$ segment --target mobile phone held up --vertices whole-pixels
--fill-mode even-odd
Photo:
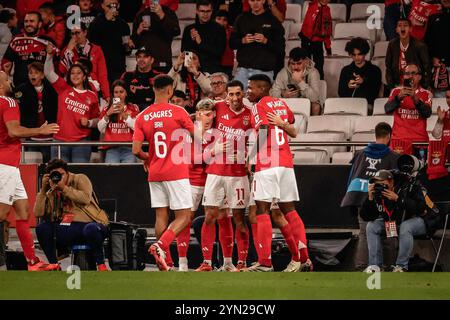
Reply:
[[[120,98],[116,97],[114,97],[113,100],[113,105],[116,105],[120,103]]]
[[[405,87],[412,88],[413,86],[413,79],[409,78],[408,79],[404,79],[403,82],[403,86]]]
[[[185,55],[184,64],[185,67],[189,67],[189,65],[190,65],[193,58],[193,53],[189,51],[185,51]]]

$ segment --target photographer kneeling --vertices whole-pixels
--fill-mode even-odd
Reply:
[[[102,271],[108,270],[104,262],[103,244],[107,234],[108,218],[103,210],[99,208],[98,203],[94,195],[92,185],[87,175],[70,173],[66,162],[60,159],[54,159],[47,164],[46,173],[43,177],[41,190],[37,195],[34,210],[36,217],[42,217],[41,222],[36,228],[37,238],[50,264],[48,269],[60,271],[55,246],[59,248],[79,244],[86,244],[90,246],[97,263],[97,270]]]
[[[422,217],[425,213],[427,207],[423,191],[423,187],[417,182],[411,183],[411,180],[405,179],[405,174],[401,174],[394,178],[393,172],[386,170],[379,170],[373,178],[369,180],[368,197],[361,210],[361,216],[364,220],[369,221],[366,228],[369,256],[369,265],[364,272],[374,272],[381,271],[380,267],[383,265],[382,236],[399,238],[399,247],[396,264],[392,269],[393,272],[403,272],[408,270],[408,261],[413,249],[414,236],[425,235],[427,231],[425,223]]]

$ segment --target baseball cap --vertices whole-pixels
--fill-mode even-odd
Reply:
[[[380,181],[385,180],[390,180],[394,178],[394,177],[391,171],[387,170],[379,170],[371,180],[376,180]]]
[[[151,50],[145,47],[142,47],[137,50],[135,55],[137,56],[138,55],[142,53],[143,53],[148,56],[153,56]]]

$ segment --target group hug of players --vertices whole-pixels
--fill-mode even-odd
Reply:
[[[255,75],[250,78],[246,92],[243,84],[238,81],[232,81],[227,84],[227,98],[223,101],[201,100],[197,103],[195,119],[182,108],[168,103],[173,91],[173,79],[162,74],[154,79],[155,102],[137,117],[133,140],[133,153],[144,162],[148,177],[152,206],[156,211],[155,231],[157,240],[149,249],[161,271],[172,271],[174,265],[170,253],[169,246],[176,238],[179,258],[179,271],[188,271],[187,255],[191,224],[199,205],[204,205],[205,217],[201,232],[201,243],[203,262],[195,271],[213,271],[212,260],[213,248],[216,236],[216,221],[219,228],[219,238],[224,260],[221,271],[240,271],[263,272],[273,271],[271,256],[272,232],[271,216],[276,226],[281,230],[292,257],[284,272],[311,271],[313,267],[308,255],[305,227],[293,203],[299,200],[292,155],[287,136],[295,137],[298,132],[292,111],[282,100],[268,96],[272,81],[266,75]],[[258,261],[250,266],[246,264],[249,245],[249,234],[245,214],[247,210]],[[233,248],[236,239],[238,261],[236,267],[232,261]],[[169,225],[169,210],[175,211],[175,218]],[[145,140],[149,142],[148,152],[142,151]],[[244,106],[244,96],[253,106]],[[230,215],[234,219],[235,229],[234,233]]]

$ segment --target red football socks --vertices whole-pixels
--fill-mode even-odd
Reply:
[[[272,226],[269,214],[262,214],[257,216],[257,221],[258,229],[257,233],[258,237],[258,241],[260,246],[258,261],[262,266],[270,267],[272,266],[271,255],[272,233]]]
[[[303,264],[309,257],[307,246],[306,231],[302,220],[298,214],[297,211],[293,210],[285,215],[285,216],[291,227],[292,233],[296,242],[300,249],[300,260]]]
[[[189,223],[186,227],[186,228],[181,231],[177,238],[177,245],[178,255],[181,259],[187,257],[187,253],[189,245],[190,239],[190,233],[191,223]]]
[[[201,243],[203,256],[204,260],[212,260],[213,251],[213,247],[216,235],[216,227],[215,223],[208,225],[205,223],[203,223],[201,233]]]
[[[258,231],[257,223],[253,223],[255,224],[251,224],[252,234],[254,247],[258,257],[260,256],[259,251],[258,236],[257,229]]]
[[[294,239],[291,227],[288,222],[284,227],[280,228],[280,230],[282,233],[288,246],[290,252],[292,256],[292,260],[296,261],[300,261],[300,258],[299,251],[297,243]]]
[[[34,247],[34,243],[28,220],[16,220],[16,231],[18,236],[25,256],[28,262],[33,261],[36,259]]]
[[[244,262],[246,262],[248,253],[249,243],[249,234],[247,229],[244,233],[236,228],[236,241],[238,253],[238,260]]]
[[[220,241],[224,259],[225,258],[232,258],[233,248],[234,243],[233,228],[231,218],[228,216],[225,217],[217,220],[219,227],[219,241]]]

